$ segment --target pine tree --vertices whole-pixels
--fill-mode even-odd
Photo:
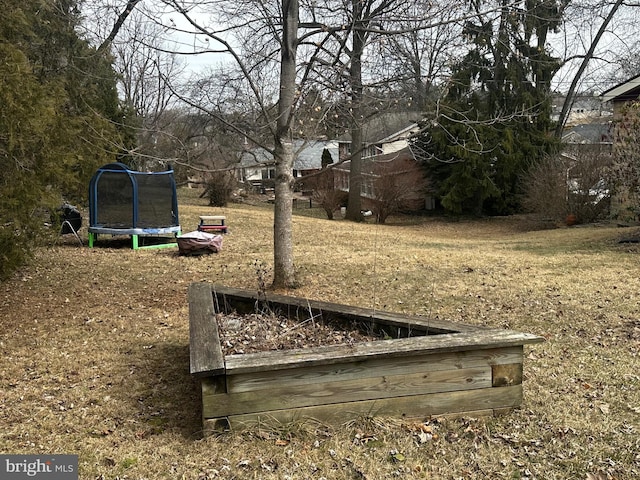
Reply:
[[[78,15],[73,1],[36,1],[7,0],[0,11],[0,147],[0,253],[0,279],[4,279],[27,259],[37,240],[44,238],[44,227],[51,215],[64,201],[81,202],[85,200],[89,180],[97,166],[113,160],[120,136],[116,123],[120,116],[114,74],[108,59],[95,55],[95,50],[77,36],[75,29]]]
[[[550,106],[550,80],[559,63],[544,50],[548,32],[557,27],[561,19],[559,6],[549,1],[525,1],[516,5],[502,1],[499,20],[493,22],[478,13],[476,20],[467,22],[464,33],[469,42],[468,52],[454,68],[446,96],[438,106],[437,115],[423,122],[423,134],[414,142],[414,150],[419,152],[429,176],[434,180],[444,207],[451,212],[479,214],[508,214],[519,210],[520,179],[533,160],[554,150],[557,144],[551,133]]]

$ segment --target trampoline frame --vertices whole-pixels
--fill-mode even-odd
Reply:
[[[88,241],[89,247],[93,247],[99,235],[131,236],[133,249],[177,247],[177,237],[182,232],[179,224],[176,186],[172,169],[160,172],[142,172],[131,170],[123,163],[113,163],[100,167],[91,180],[89,189],[90,221],[88,229]],[[139,189],[136,177],[147,175],[170,175],[170,182],[173,190],[172,195],[172,217],[175,221],[176,225],[156,227],[137,227],[138,219]],[[98,220],[98,192],[97,185],[101,176],[105,172],[127,174],[132,187],[132,225],[126,225],[118,226],[101,224]],[[141,245],[140,237],[158,237],[172,235],[175,241],[145,246]]]

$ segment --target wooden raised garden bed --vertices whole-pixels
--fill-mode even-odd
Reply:
[[[544,341],[541,337],[514,331],[483,328],[293,297],[270,294],[259,300],[254,292],[195,282],[189,288],[190,344],[190,372],[201,378],[203,426],[205,433],[241,428],[259,423],[282,423],[312,419],[334,425],[362,416],[385,416],[410,419],[425,419],[435,415],[458,414],[488,414],[517,407],[522,402],[523,345]],[[315,321],[336,321],[363,326],[367,331],[382,334],[385,339],[360,343],[231,355],[223,355],[216,314],[251,314],[257,307],[303,321],[313,316]]]

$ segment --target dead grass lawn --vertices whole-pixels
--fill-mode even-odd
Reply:
[[[181,220],[185,232],[196,228],[199,214],[226,214],[230,229],[220,254],[194,258],[177,256],[174,249],[135,251],[112,242],[99,243],[97,248],[80,247],[71,236],[38,251],[33,264],[0,286],[0,450],[7,453],[58,453],[79,454],[81,479],[372,479],[395,478],[420,479],[631,479],[640,477],[640,254],[635,244],[618,244],[618,238],[635,234],[635,230],[604,226],[538,231],[528,229],[524,218],[507,218],[455,222],[431,218],[401,219],[384,226],[295,216],[295,257],[303,287],[285,294],[440,318],[460,322],[515,329],[544,336],[546,343],[526,348],[524,402],[521,409],[498,418],[433,419],[423,424],[404,424],[393,420],[357,418],[338,429],[316,424],[266,425],[258,431],[203,439],[200,433],[199,386],[188,375],[188,312],[186,293],[190,281],[205,281],[249,289],[257,288],[259,272],[272,264],[272,213],[268,207],[244,205],[215,210],[193,196],[182,193]]]

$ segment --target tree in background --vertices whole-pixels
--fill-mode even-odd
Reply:
[[[313,200],[320,204],[324,210],[329,220],[333,220],[335,211],[347,203],[347,193],[337,189],[335,185],[334,172],[332,168],[328,168],[335,162],[329,150],[325,148],[322,153],[321,160],[321,171],[315,174],[304,177],[305,186],[312,188],[313,192]]]
[[[118,78],[121,100],[130,112],[126,121],[135,137],[133,142],[124,146],[120,160],[134,169],[144,171],[161,170],[178,158],[183,158],[190,154],[188,140],[190,132],[182,138],[179,134],[181,129],[190,119],[182,120],[180,116],[187,116],[168,84],[170,79],[174,82],[184,74],[184,65],[178,57],[165,51],[164,31],[162,27],[148,18],[146,14],[136,7],[138,0],[130,0],[126,3],[132,9],[128,15],[127,22],[123,22],[116,33],[111,34],[110,46]]]
[[[532,161],[554,150],[556,142],[549,133],[552,128],[550,117],[550,95],[551,79],[559,64],[546,52],[547,36],[561,21],[561,7],[552,1],[511,3],[501,2],[496,17],[479,12],[480,4],[475,4],[476,16],[465,24],[464,33],[469,42],[468,53],[454,66],[446,97],[434,107],[436,113],[422,123],[422,133],[413,144],[414,151],[423,162],[439,193],[442,204],[449,212],[479,214],[509,214],[519,210],[520,180]]]
[[[461,1],[431,1],[419,0],[407,6],[409,14],[394,21],[394,35],[379,36],[379,41],[375,43],[375,57],[380,59],[377,66],[378,70],[382,70],[387,83],[399,91],[390,97],[397,103],[401,99],[406,99],[406,103],[401,108],[417,111],[426,111],[440,95],[440,87],[451,74],[451,66],[455,64],[456,58],[463,46],[461,12],[465,11]]]
[[[389,216],[405,210],[420,210],[424,205],[424,197],[428,184],[422,176],[422,172],[403,162],[396,163],[392,162],[379,162],[373,166],[374,174],[372,179],[373,209],[377,223],[384,224]]]
[[[7,0],[0,11],[0,131],[0,198],[0,279],[6,278],[27,259],[37,241],[45,235],[44,224],[63,201],[82,202],[86,199],[87,185],[96,168],[100,165],[114,160],[121,138],[115,124],[121,117],[116,90],[115,76],[108,60],[101,56],[75,33],[78,18],[75,1],[33,1]]]
[[[603,219],[609,214],[612,156],[610,152],[593,149],[571,151],[555,155],[549,155],[535,161],[523,178],[524,192],[522,203],[525,211],[536,215],[541,221],[555,224],[567,222],[580,223],[588,223]]]

